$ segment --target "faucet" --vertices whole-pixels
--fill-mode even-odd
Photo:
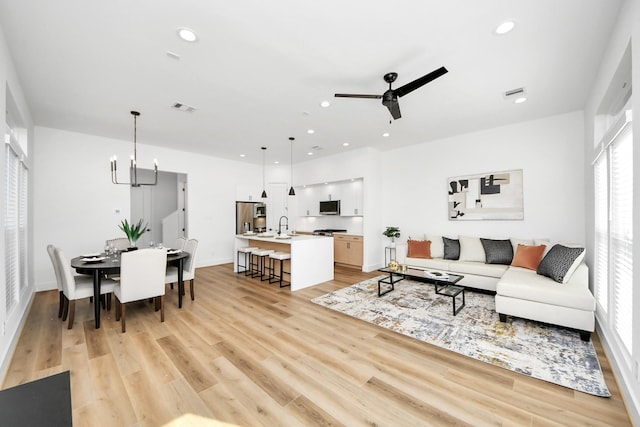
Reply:
[[[281,216],[279,220],[278,229],[278,234],[279,236],[281,234],[282,222],[283,217],[286,221],[285,229],[288,231],[288,217],[286,216]]]

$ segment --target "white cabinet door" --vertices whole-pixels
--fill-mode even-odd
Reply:
[[[263,202],[264,200],[260,198],[262,190],[257,186],[237,186],[236,193],[236,201],[246,201]]]
[[[343,184],[341,191],[342,192],[341,211],[342,216],[363,216],[363,179],[356,179],[356,180]]]
[[[298,212],[300,216],[319,216],[319,205],[318,200],[317,193],[314,188],[309,186],[305,188],[301,188],[300,191],[296,190],[296,197],[300,196],[299,197],[299,212]]]

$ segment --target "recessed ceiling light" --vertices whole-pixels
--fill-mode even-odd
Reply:
[[[187,42],[195,42],[199,39],[198,38],[195,32],[192,30],[188,28],[184,27],[180,27],[175,31],[177,31],[177,35],[183,40]]]
[[[515,105],[516,104],[518,104],[523,103],[527,101],[527,98],[525,97],[520,97],[514,100]]]
[[[307,154],[308,156],[312,156],[313,154],[313,152],[308,152]]]
[[[384,137],[388,137],[391,135],[387,132],[386,132],[381,135]]]
[[[279,164],[279,161],[275,160],[277,161],[274,161],[274,164]]]
[[[240,154],[240,157],[245,157],[245,154]]]
[[[495,34],[502,35],[507,33],[513,30],[515,26],[515,22],[511,20],[507,20],[509,21],[505,21],[499,25],[498,26],[495,30]]]
[[[322,101],[320,104],[321,107],[326,108],[330,106],[331,105],[330,102],[325,100],[326,101]]]
[[[313,134],[315,131],[312,129],[308,129],[307,132],[309,134]]]
[[[344,142],[342,145],[345,147],[349,146],[350,145],[349,142]]]

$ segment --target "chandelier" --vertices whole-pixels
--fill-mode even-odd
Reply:
[[[112,184],[116,184],[129,185],[133,187],[137,187],[157,184],[158,164],[156,159],[154,159],[154,178],[153,182],[138,182],[137,165],[137,118],[141,114],[136,111],[130,111],[134,118],[134,151],[130,163],[130,182],[118,182],[117,177],[117,160],[116,156],[111,157],[110,162]]]

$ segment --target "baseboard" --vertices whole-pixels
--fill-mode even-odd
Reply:
[[[28,316],[34,300],[36,292],[31,292],[30,299],[24,311],[17,328],[16,328],[9,344],[7,347],[6,353],[2,356],[2,360],[0,364],[0,376],[1,380],[0,385],[4,383],[6,374],[16,348],[18,341],[20,337]]]
[[[616,352],[610,345],[605,332],[602,329],[598,323],[596,323],[596,329],[604,350],[608,359],[617,381],[629,416],[631,419],[633,425],[640,426],[640,404],[633,390],[632,385],[634,379],[627,376],[623,370],[621,370],[617,362]]]

